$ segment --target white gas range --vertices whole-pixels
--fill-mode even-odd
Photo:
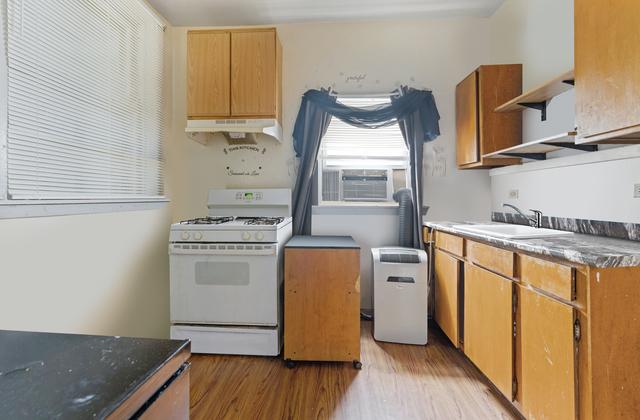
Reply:
[[[251,190],[210,190],[208,202],[209,216],[173,224],[170,231],[171,339],[191,339],[193,353],[207,353],[259,355],[278,355],[281,347],[282,317],[283,246],[292,236],[291,213],[291,191],[287,189],[255,189]]]

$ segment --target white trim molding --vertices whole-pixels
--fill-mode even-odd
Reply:
[[[7,43],[7,30],[6,23],[7,5],[6,0],[1,0],[0,3],[0,93],[0,201],[7,198],[7,175],[8,171],[7,156],[8,110],[8,68]]]
[[[135,211],[160,209],[170,201],[166,198],[143,201],[126,201],[118,202],[112,201],[80,202],[51,202],[39,203],[31,201],[15,202],[10,202],[6,201],[0,204],[0,219],[28,218],[72,215]]]

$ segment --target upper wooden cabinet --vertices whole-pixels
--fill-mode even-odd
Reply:
[[[456,86],[456,128],[457,150],[457,166],[462,169],[486,168],[518,163],[517,159],[509,160],[484,158],[483,155],[521,143],[522,135],[522,119],[520,113],[495,113],[494,108],[522,93],[522,65],[518,64],[509,65],[482,65]]]
[[[189,117],[226,117],[230,115],[230,48],[231,34],[227,32],[207,31],[188,32],[188,62],[187,66],[188,112]]]
[[[231,34],[231,100],[231,111],[234,116],[272,116],[276,114],[277,88],[280,84],[276,83],[277,77],[277,43],[274,31],[252,31],[248,32],[235,32]]]
[[[479,148],[478,111],[477,91],[478,87],[478,72],[474,71],[456,86],[456,108],[457,162],[458,166],[466,165],[475,163],[479,161],[480,152]]]
[[[640,134],[640,2],[636,0],[575,0],[575,72],[576,94],[576,124],[579,138],[584,141],[597,141],[624,137],[639,139]]]
[[[280,121],[281,107],[281,69],[282,55],[280,43],[274,28],[253,29],[188,31],[188,64],[187,68],[188,92],[188,118],[194,118],[276,118]]]

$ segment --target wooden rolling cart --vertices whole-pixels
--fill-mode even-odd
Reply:
[[[296,361],[337,361],[352,362],[355,369],[361,369],[360,354],[360,248],[350,236],[294,236],[285,247],[284,314],[284,357],[287,367],[294,367]]]

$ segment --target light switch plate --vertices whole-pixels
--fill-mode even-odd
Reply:
[[[640,184],[635,184],[634,187],[634,198],[640,198]]]
[[[511,189],[513,190],[509,190],[508,194],[508,198],[511,199],[518,199],[519,195],[519,190],[515,189]]]

